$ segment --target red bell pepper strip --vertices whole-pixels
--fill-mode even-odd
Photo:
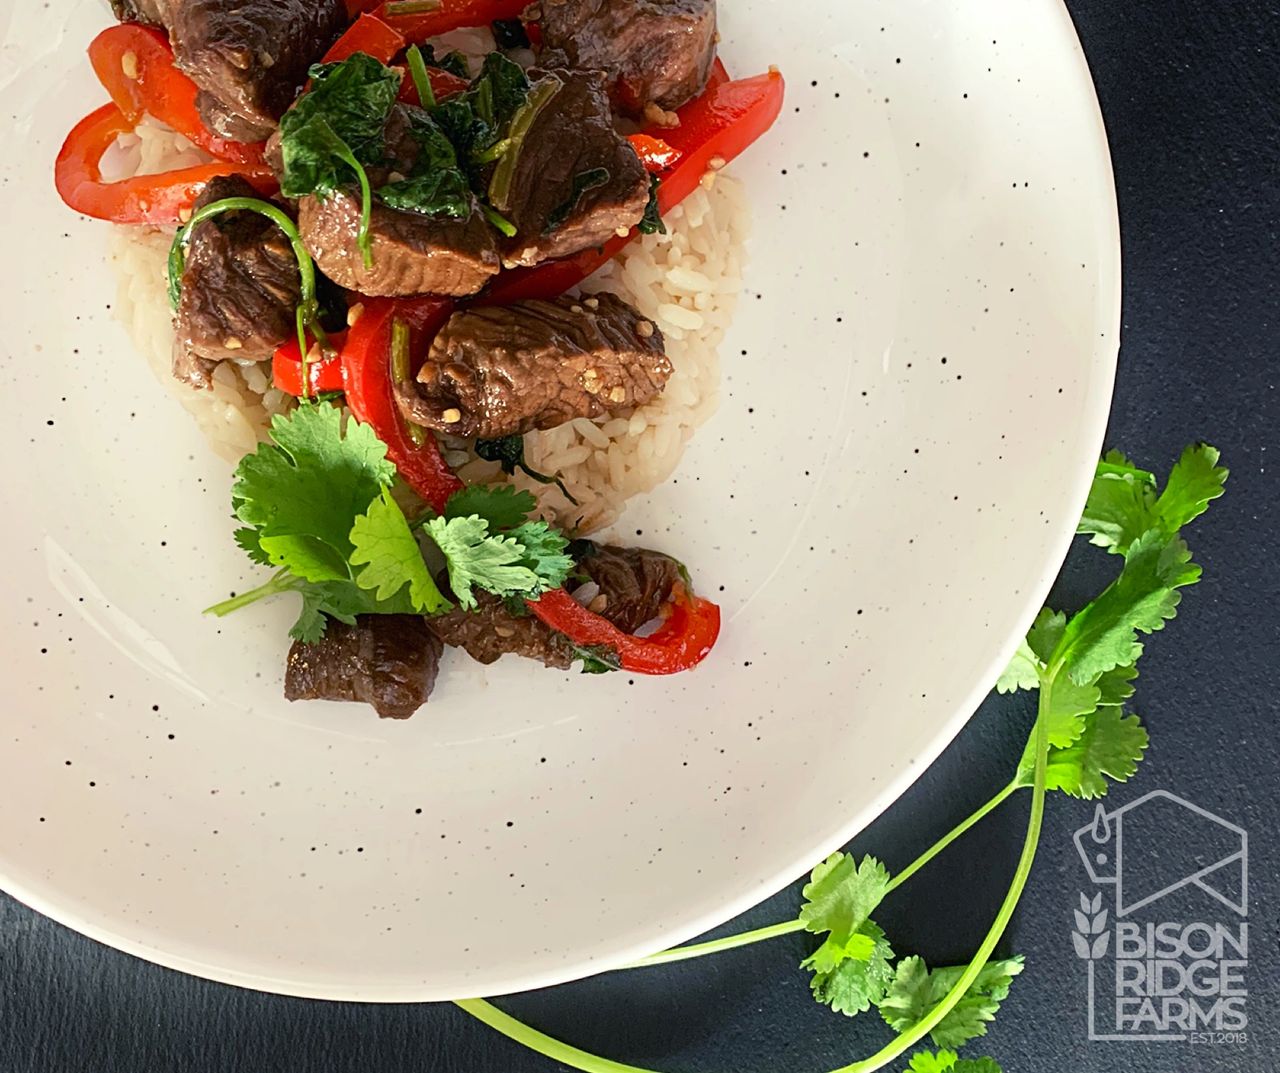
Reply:
[[[666,609],[666,618],[655,632],[645,638],[625,633],[606,619],[582,606],[564,589],[554,590],[526,603],[531,613],[581,647],[605,646],[616,651],[622,670],[649,675],[669,675],[691,669],[703,660],[715,645],[720,629],[720,609],[716,604],[691,594],[681,586]]]
[[[391,368],[391,336],[393,319],[401,318],[423,335],[434,335],[453,310],[453,302],[442,298],[424,298],[405,301],[365,298],[363,310],[351,328],[340,354],[343,386],[350,409],[359,420],[370,425],[388,449],[388,456],[406,482],[438,512],[442,512],[449,497],[464,486],[441,457],[435,437],[428,434],[420,445],[411,438],[396,404]]]
[[[297,338],[287,341],[275,350],[272,362],[273,383],[276,388],[296,397],[303,397],[302,364]],[[307,375],[306,396],[312,396],[323,393],[343,390],[344,385],[341,361],[336,356],[322,360],[309,360],[307,364]],[[328,334],[328,343],[340,352],[346,338],[346,332]],[[308,346],[312,342],[308,336]]]
[[[321,62],[328,63],[339,62],[358,52],[365,53],[387,65],[406,45],[405,38],[395,29],[379,18],[371,14],[364,13],[339,37],[325,54]]]
[[[69,133],[55,160],[55,185],[64,202],[76,212],[117,223],[148,224],[162,228],[176,228],[189,213],[208,180],[220,175],[241,174],[266,196],[277,189],[275,177],[266,165],[221,162],[194,166],[157,174],[137,176],[114,182],[103,182],[99,166],[101,159],[119,135],[131,132],[137,123],[127,118],[115,103],[107,103],[84,118]]]
[[[676,164],[661,173],[658,194],[660,212],[665,215],[695,190],[708,171],[726,165],[770,128],[781,110],[786,85],[781,74],[774,69],[765,74],[740,81],[719,81],[715,71],[706,93],[679,110],[680,126],[662,129],[662,140],[682,154]],[[532,267],[503,272],[480,298],[484,304],[504,305],[523,300],[555,298],[585,280],[635,238],[635,230],[629,236],[612,238],[602,247]]]
[[[495,21],[518,18],[531,0],[440,0],[433,10],[410,13],[405,11],[406,3],[391,0],[377,7],[379,16],[399,31],[412,43],[420,43],[430,38],[464,27],[485,26]]]
[[[470,84],[467,80],[441,68],[428,67],[427,72],[432,91],[438,103],[468,89]],[[417,88],[412,78],[406,76],[402,82],[398,97],[401,102],[416,105],[421,105]]]
[[[643,133],[629,135],[628,139],[648,172],[660,175],[678,162],[683,155],[682,151],[676,149],[663,140]]]
[[[126,119],[137,125],[145,112],[165,123],[197,145],[219,159],[244,163],[262,163],[264,143],[247,143],[221,138],[207,129],[196,106],[197,87],[192,80],[176,68],[170,43],[162,31],[137,24],[118,24],[102,30],[89,45],[88,55],[98,78]]]

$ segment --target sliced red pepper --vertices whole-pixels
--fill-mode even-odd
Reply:
[[[398,316],[423,336],[434,336],[454,309],[450,299],[429,297],[402,301],[383,299],[364,299],[364,308],[349,331],[341,353],[343,387],[349,407],[359,420],[370,425],[388,449],[388,456],[406,482],[438,512],[442,512],[449,497],[464,486],[442,458],[435,437],[428,433],[420,445],[412,439],[397,407],[391,370],[391,323]]]
[[[303,396],[302,363],[298,342],[295,337],[277,348],[272,360],[273,383],[276,388],[296,397]],[[310,360],[307,364],[307,395],[312,396],[322,393],[344,390],[342,362],[336,356],[323,360]],[[329,334],[328,341],[339,352],[346,340],[346,332]],[[308,336],[308,346],[312,342]]]
[[[102,158],[120,135],[133,131],[137,122],[127,118],[115,103],[107,103],[84,118],[69,133],[55,160],[55,185],[64,202],[76,212],[117,223],[148,224],[162,228],[173,228],[180,224],[209,180],[219,175],[240,174],[268,197],[278,188],[271,170],[263,165],[222,162],[194,166],[157,174],[138,176],[114,182],[103,182],[99,166]]]
[[[648,134],[640,133],[629,135],[628,139],[645,167],[652,174],[660,174],[672,167],[681,159],[683,153],[663,140]]]
[[[582,606],[564,589],[554,590],[526,603],[530,611],[545,624],[562,633],[580,647],[607,647],[616,651],[622,669],[634,673],[650,675],[669,675],[688,670],[700,663],[713,648],[720,630],[720,608],[715,604],[690,593],[681,586],[666,609],[666,617],[658,629],[645,638],[623,632],[606,619]]]
[[[387,65],[406,45],[405,39],[398,31],[381,19],[371,14],[363,13],[355,21],[334,43],[324,55],[322,62],[327,63],[339,62],[358,52],[365,53]]]
[[[486,26],[494,21],[518,18],[531,0],[441,0],[434,10],[413,14],[398,14],[395,0],[378,6],[377,11],[379,16],[399,31],[412,43],[420,43],[430,38],[464,27]]]
[[[720,81],[719,73],[725,71],[718,61],[707,91],[679,110],[680,126],[661,129],[662,140],[682,154],[676,165],[662,172],[658,195],[660,212],[665,215],[694,191],[712,166],[723,167],[767,131],[780,113],[785,90],[783,76],[776,70],[741,81]],[[533,267],[502,272],[481,298],[485,304],[509,304],[520,300],[554,298],[582,282],[632,241],[638,232],[633,231],[629,236],[612,238],[602,247]]]
[[[427,72],[432,91],[438,103],[468,89],[470,85],[468,81],[453,73],[440,68],[428,67]],[[406,76],[402,82],[398,97],[401,102],[417,105],[422,104],[415,84],[411,77]]]
[[[176,68],[170,43],[162,31],[137,24],[119,24],[107,28],[97,35],[87,49],[90,61],[100,81],[127,120],[136,125],[145,113],[165,123],[207,152],[223,160],[245,163],[262,163],[264,143],[245,143],[222,138],[207,129],[196,106],[197,87],[192,80]]]

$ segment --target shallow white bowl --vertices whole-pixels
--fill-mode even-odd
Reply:
[[[1118,237],[1105,137],[1082,54],[1058,1],[858,0],[736,0],[723,4],[723,58],[743,76],[777,63],[790,81],[780,125],[738,165],[756,212],[746,297],[724,352],[723,408],[694,442],[675,481],[628,513],[622,535],[677,552],[726,611],[723,641],[702,670],[670,681],[566,676],[508,660],[487,671],[452,657],[429,709],[406,724],[381,723],[359,706],[287,705],[279,695],[289,607],[260,607],[218,623],[198,611],[250,574],[229,538],[229,474],[134,354],[111,314],[104,226],[71,216],[53,194],[50,163],[67,128],[102,99],[82,51],[105,18],[97,1],[66,5],[19,0],[3,28],[0,186],[17,222],[0,269],[9,414],[0,429],[6,525],[0,537],[5,699],[0,748],[0,885],[30,905],[96,938],[161,964],[241,985],[293,994],[364,1000],[432,1000],[526,989],[579,977],[697,934],[775,891],[855,834],[917,777],[967,720],[1035,612],[1065,551],[1104,428],[1118,342]]]

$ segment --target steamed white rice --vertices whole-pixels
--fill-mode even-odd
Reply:
[[[511,481],[537,495],[544,514],[584,533],[613,524],[629,497],[651,490],[670,477],[694,431],[713,413],[718,403],[719,365],[717,352],[740,292],[747,209],[739,182],[722,173],[708,174],[702,186],[666,218],[668,234],[640,237],[582,286],[585,294],[611,290],[630,302],[662,329],[674,371],[663,393],[648,405],[596,420],[578,419],[556,429],[525,436],[526,461],[536,471],[558,474],[579,505],[571,504],[558,489],[517,474]],[[224,361],[214,370],[212,390],[193,390],[171,377],[174,334],[166,289],[166,262],[171,236],[141,227],[114,227],[109,257],[118,277],[118,310],[136,345],[157,375],[195,418],[218,454],[234,462],[264,438],[272,415],[289,409],[293,400],[271,387],[270,363]],[[122,141],[112,168],[122,174],[140,174],[195,163],[202,154],[179,135],[149,123]],[[445,458],[468,483],[506,480],[497,464],[480,461],[463,441],[444,441]]]

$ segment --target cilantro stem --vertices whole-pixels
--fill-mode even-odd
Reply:
[[[798,919],[783,922],[701,943],[672,948],[640,959],[622,968],[640,968],[692,959],[748,945],[804,930],[805,923]]]
[[[652,1070],[621,1063],[586,1052],[547,1035],[525,1024],[482,999],[455,1000],[455,1006],[517,1043],[549,1058],[588,1073],[657,1073]]]
[[[1036,764],[1031,807],[1023,849],[1009,889],[998,913],[976,954],[951,990],[925,1018],[869,1058],[838,1069],[831,1073],[869,1073],[883,1068],[914,1046],[945,1018],[970,989],[993,953],[1012,917],[1027,883],[1040,839],[1045,804],[1048,744],[1048,713],[1054,680],[1061,665],[1060,661],[1050,667],[1041,684],[1035,735]]]
[[[985,804],[941,838],[904,869],[892,878],[886,890],[886,894],[904,883],[953,842],[997,808],[1020,788],[1015,780],[1004,788]]]
[[[281,593],[291,591],[297,586],[298,579],[292,576],[286,567],[278,572],[267,582],[256,588],[206,608],[203,613],[222,617],[259,600]]]
[[[701,943],[668,949],[640,959],[623,968],[640,968],[692,959],[748,945],[805,930],[804,922],[794,919]],[[886,894],[904,883],[946,848],[998,807],[1021,787],[1012,781],[990,800],[943,836],[892,879],[887,889]]]

